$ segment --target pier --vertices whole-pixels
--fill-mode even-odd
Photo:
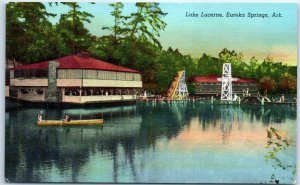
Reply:
[[[139,101],[149,102],[154,104],[159,103],[179,103],[187,101],[190,101],[194,103],[197,102],[212,104],[238,104],[236,105],[245,104],[252,104],[264,106],[265,105],[292,105],[292,106],[296,105],[296,98],[292,101],[286,101],[284,95],[283,95],[276,101],[265,96],[260,95],[259,92],[252,93],[248,93],[248,88],[245,93],[241,94],[241,96],[233,95],[233,90],[232,81],[237,80],[231,76],[231,63],[223,63],[223,73],[222,78],[217,79],[222,82],[221,88],[219,94],[222,96],[214,95],[207,97],[201,97],[189,96],[187,86],[185,80],[185,71],[183,70],[178,72],[175,76],[167,92],[167,96],[155,95],[147,96],[147,93],[145,91],[144,96],[139,96]]]

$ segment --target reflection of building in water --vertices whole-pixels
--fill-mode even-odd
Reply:
[[[191,117],[186,116],[189,114],[187,110],[187,102],[178,101],[171,103],[157,103],[154,109],[151,105],[143,105],[139,107],[140,112],[142,115],[142,121],[141,128],[142,126],[141,132],[142,130],[141,137],[141,142],[144,142],[145,145],[149,145],[155,148],[156,140],[164,136],[168,138],[176,137],[184,126],[184,125],[188,124]]]
[[[223,136],[222,135],[223,144],[225,144],[228,139],[229,136],[231,131],[232,131],[232,127],[234,120],[234,118],[233,107],[229,106],[221,106],[221,112],[220,121],[221,125],[220,125]]]
[[[251,149],[265,147],[266,139],[266,133],[265,131],[268,125],[264,125],[264,116],[271,116],[272,119],[277,116],[271,112],[273,111],[264,111],[264,115],[260,106],[250,106],[222,105],[196,104],[191,112],[193,117],[190,124],[186,124],[175,138],[171,139],[172,146],[178,150],[191,150],[195,151],[197,149],[202,150],[214,146],[218,146],[226,148],[234,147],[239,147],[247,151],[249,150],[249,145]],[[293,111],[286,108],[282,109],[278,107],[266,107],[264,108],[273,110],[277,109],[283,113],[277,115],[287,115],[291,119],[295,119],[296,115],[294,115]],[[255,112],[261,116],[254,120],[251,120],[251,114]],[[238,146],[242,143],[246,143],[246,145]],[[274,122],[268,122],[269,125]]]
[[[194,107],[193,112],[195,112],[204,131],[210,129],[210,127],[216,127],[220,122],[220,129],[223,135],[223,141],[225,142],[228,138],[232,129],[233,124],[238,124],[238,125],[241,130],[243,123],[243,113],[239,106],[229,105],[220,105],[214,106],[216,105],[203,104],[199,104]]]
[[[35,122],[35,118],[30,122],[20,126],[28,128],[21,131],[16,122],[17,117],[11,116],[9,123],[6,127],[6,138],[7,146],[12,146],[20,151],[10,148],[6,149],[6,161],[15,161],[15,163],[6,163],[6,177],[15,182],[44,182],[48,174],[44,174],[42,169],[50,169],[57,168],[63,176],[70,179],[65,179],[66,182],[77,182],[83,167],[89,162],[89,158],[92,154],[100,152],[104,154],[108,152],[107,156],[112,156],[112,175],[117,183],[118,168],[122,165],[120,160],[126,160],[131,168],[133,168],[132,173],[133,178],[136,178],[134,159],[135,152],[136,138],[140,132],[142,117],[135,112],[135,106],[130,106],[126,107],[110,108],[99,109],[92,114],[99,114],[102,112],[107,119],[104,126],[98,126],[50,127],[43,127],[31,126]],[[79,110],[82,116],[88,116],[89,110]],[[32,111],[23,110],[23,116],[32,115]],[[62,111],[64,113],[75,113],[76,109],[70,109]],[[109,118],[111,113],[118,116]],[[55,115],[51,110],[47,110],[48,113]],[[125,154],[120,156],[120,152]],[[63,113],[57,113],[59,116]]]
[[[120,117],[128,116],[137,115],[137,109],[136,105],[127,105],[125,106],[114,107],[102,108],[95,108],[75,109],[66,109],[62,110],[62,115],[67,114],[77,119],[77,118],[84,119],[101,118],[105,118],[106,120],[109,119]]]
[[[220,118],[221,128],[223,135],[223,141],[224,145],[227,139],[228,140],[230,136],[231,130],[232,132],[233,125],[237,125],[240,131],[242,129],[243,123],[243,113],[239,106],[229,105],[222,105],[221,108],[221,114]]]
[[[179,124],[184,125],[187,121],[186,116],[185,112],[186,114],[187,101],[177,101],[179,102],[175,104],[171,104],[170,107],[171,112],[172,112],[176,119],[178,123],[181,123]]]
[[[241,106],[241,109],[244,114],[245,115],[249,116],[250,122],[255,122],[261,120],[263,124],[267,125],[271,123],[282,123],[286,122],[287,119],[294,119],[296,116],[296,111],[294,107],[287,105],[283,105],[281,106],[262,106],[264,107],[256,106]]]
[[[202,104],[196,103],[196,107],[195,105],[193,112],[194,111],[199,120],[199,123],[201,123],[203,131],[209,128],[210,126],[215,127],[217,123],[217,122],[220,118],[220,111],[219,106],[215,106],[206,104]]]
[[[105,170],[106,178],[116,182],[123,180],[125,172],[126,180],[138,182],[144,170],[149,167],[146,160],[149,151],[160,150],[160,144],[162,140],[174,144],[169,148],[176,147],[180,151],[197,148],[200,152],[207,147],[214,146],[228,148],[236,146],[243,142],[252,143],[251,147],[256,148],[261,145],[265,146],[265,131],[263,123],[264,116],[281,119],[296,119],[295,111],[285,108],[273,107],[269,112],[265,106],[264,114],[255,106],[222,106],[188,102],[184,104],[157,103],[154,107],[141,102],[134,106],[129,106],[93,109],[66,109],[62,111],[51,109],[46,109],[46,117],[55,119],[62,118],[66,112],[73,117],[89,118],[103,115],[105,122],[104,126],[54,127],[38,127],[34,125],[36,119],[35,115],[40,109],[27,109],[8,112],[6,123],[5,136],[6,147],[5,154],[5,169],[6,177],[12,181],[19,182],[33,182],[49,180],[52,176],[55,180],[69,182],[77,182],[83,179],[84,172],[93,174],[97,179]],[[251,116],[256,110],[259,120],[251,120]],[[228,136],[224,146],[223,132]],[[250,147],[242,145],[238,147]],[[221,108],[225,109],[222,114]],[[92,167],[91,171],[85,172]],[[243,114],[243,117],[238,117]]]

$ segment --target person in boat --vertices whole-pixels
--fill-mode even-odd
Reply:
[[[38,122],[42,122],[43,121],[43,117],[41,113],[40,112],[37,116],[37,120]]]
[[[65,114],[64,121],[69,122],[70,122],[71,119],[70,118],[68,114]]]

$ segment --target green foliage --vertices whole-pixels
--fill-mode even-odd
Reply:
[[[61,15],[59,23],[56,25],[52,25],[48,20],[48,16],[57,16],[47,12],[44,4],[40,3],[29,2],[23,3],[24,2],[12,3],[13,2],[7,4],[6,10],[7,11],[6,38],[7,58],[14,61],[18,61],[22,63],[30,63],[62,56],[77,52],[82,50],[86,50],[91,40],[91,36],[86,28],[85,30],[82,22],[90,22],[89,18],[93,16],[86,12],[79,11],[80,7],[77,3],[61,3],[68,6],[72,9],[67,13]]]
[[[111,14],[114,18],[114,25],[111,27],[103,27],[102,29],[111,31],[113,36],[115,40],[115,42],[117,42],[119,38],[122,34],[124,34],[127,29],[125,27],[125,21],[130,17],[126,16],[123,16],[122,14],[122,10],[124,7],[123,3],[119,2],[116,3],[113,3],[108,5],[114,9],[111,13]]]
[[[161,31],[165,29],[167,25],[162,19],[168,14],[162,11],[158,3],[151,3],[141,2],[135,4],[136,10],[128,15],[123,15],[122,10],[125,8],[123,3],[114,3],[110,4],[112,10],[110,15],[114,18],[113,26],[101,28],[111,32],[107,35],[99,37],[91,35],[88,30],[84,27],[84,23],[90,23],[93,16],[89,13],[81,10],[79,4],[75,2],[55,3],[55,5],[67,6],[70,10],[66,13],[61,15],[58,24],[52,25],[48,20],[48,16],[56,16],[47,12],[43,3],[8,3],[7,6],[6,46],[7,50],[7,58],[11,60],[17,60],[23,63],[30,63],[58,57],[65,55],[75,54],[80,51],[89,51],[93,57],[101,59],[108,62],[138,70],[142,75],[144,89],[156,93],[166,93],[167,90],[177,72],[181,70],[186,70],[186,75],[191,76],[222,75],[222,67],[223,63],[228,62],[232,64],[232,75],[235,77],[256,79],[258,81],[265,82],[267,77],[275,80],[271,84],[270,88],[265,85],[261,86],[263,90],[269,90],[292,93],[296,93],[296,85],[297,67],[284,65],[279,62],[275,62],[271,57],[267,56],[263,62],[259,62],[254,56],[248,61],[244,61],[243,57],[243,53],[225,48],[219,53],[218,57],[210,56],[204,53],[200,58],[193,58],[189,55],[183,55],[178,49],[174,49],[170,47],[166,50],[162,49],[159,39]],[[191,93],[193,90],[193,86],[188,84]]]
[[[177,72],[181,70],[186,70],[186,73],[190,75],[196,75],[196,61],[193,59],[188,55],[182,55],[178,50],[178,49],[174,50],[170,48],[166,51],[161,51],[160,55],[158,56],[157,63],[156,78],[156,82],[160,88],[161,89],[160,93],[166,93],[166,92],[171,84],[172,81]]]
[[[271,91],[275,89],[275,81],[272,77],[267,76],[263,77],[261,80],[260,78],[259,85],[259,86],[262,91],[267,91],[265,92]]]
[[[81,7],[77,4],[79,3],[71,2],[66,2],[61,4],[68,6],[70,10],[65,14],[62,14],[60,18],[59,22],[56,26],[58,32],[62,37],[64,42],[67,46],[68,50],[68,53],[73,54],[75,54],[81,51],[87,50],[88,47],[91,40],[91,36],[89,32],[84,26],[84,22],[91,23],[90,19],[94,16],[89,13],[84,11],[80,11]]]
[[[245,78],[249,78],[254,79],[260,82],[259,84],[262,91],[273,91],[274,93],[279,92],[296,93],[296,79],[297,71],[295,66],[290,66],[284,65],[280,62],[275,62],[271,57],[267,56],[261,63],[254,57],[251,58],[249,62],[243,60],[243,53],[237,53],[233,50],[231,51],[225,48],[220,53],[218,58],[212,57],[205,54],[198,60],[197,71],[198,75],[213,75],[222,76],[222,67],[223,63],[232,63],[232,76],[236,77]],[[288,78],[287,75],[283,78],[282,74],[289,74]]]
[[[159,4],[160,3],[154,3],[138,2],[140,3],[136,3],[137,11],[131,14],[128,18],[129,21],[125,24],[128,28],[126,32],[129,37],[143,40],[147,40],[155,44],[160,47],[161,47],[161,45],[157,38],[158,37],[160,36],[159,33],[160,30],[164,30],[167,24],[161,19],[163,17],[167,15],[167,13],[165,13],[160,9]]]
[[[56,16],[47,12],[45,6],[41,3],[33,3],[35,2],[27,3],[14,3],[12,2],[7,4],[6,11],[7,15],[6,30],[6,44],[7,58],[19,61],[23,63],[29,63],[47,59],[63,54],[63,46],[62,39],[59,35],[55,34],[56,30],[52,26],[48,19],[49,16]]]
[[[284,92],[295,93],[297,86],[297,80],[296,76],[294,76],[288,73],[284,73],[281,78],[280,85],[280,89]]]
[[[210,75],[214,75],[221,76],[222,74],[222,68],[224,61],[221,60],[221,59],[209,56],[205,54],[203,54],[203,56],[198,60],[197,69],[198,75],[205,76]]]
[[[103,36],[105,37],[101,37],[93,39],[93,41],[88,49],[88,53],[89,51],[93,57],[99,58],[105,61],[107,61],[118,65],[121,59],[121,53],[119,53],[120,49],[116,48],[113,47],[113,44],[114,38],[111,37],[113,36]]]
[[[219,54],[219,59],[227,63],[231,63],[232,67],[232,75],[237,77],[242,76],[246,68],[246,63],[245,63],[242,61],[243,55],[242,53],[236,53],[233,49],[232,51],[228,50],[225,47]]]
[[[279,130],[276,129],[272,127],[270,127],[270,128],[266,130],[268,139],[266,148],[270,149],[269,150],[265,156],[265,161],[267,162],[271,162],[273,167],[273,168],[277,169],[278,168],[285,170],[291,170],[293,175],[297,174],[296,173],[296,165],[289,164],[281,159],[279,157],[280,152],[282,152],[286,150],[290,147],[294,147],[296,146],[294,141],[287,138],[280,134]],[[272,174],[271,181],[272,182],[279,182],[276,178],[274,174]]]
[[[258,65],[259,67],[258,60],[254,57],[253,56],[250,60],[250,61],[246,68],[247,73],[243,75],[245,75],[245,77],[255,79],[259,79],[257,73]]]

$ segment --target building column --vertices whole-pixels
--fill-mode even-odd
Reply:
[[[66,89],[65,88],[61,88],[62,100],[62,102],[64,102]]]
[[[54,61],[49,61],[48,64],[48,87],[46,92],[45,99],[48,102],[58,102],[59,100],[59,91],[57,89],[57,68],[59,64],[58,62]]]

